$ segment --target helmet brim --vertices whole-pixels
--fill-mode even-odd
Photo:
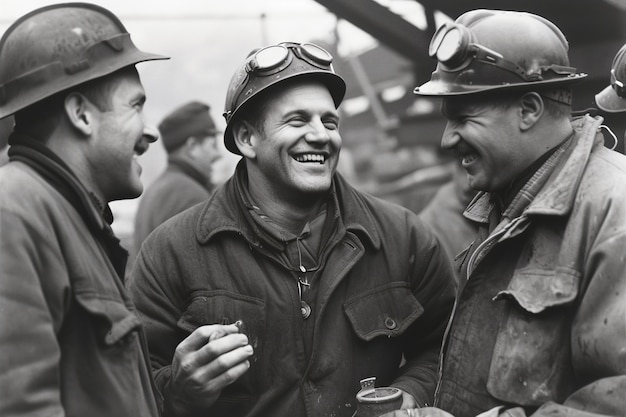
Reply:
[[[611,86],[608,86],[595,95],[595,99],[596,103],[601,110],[611,113],[626,112],[626,99],[619,96]]]
[[[437,97],[467,95],[490,91],[505,90],[531,90],[548,86],[566,86],[578,82],[588,76],[584,73],[578,73],[564,78],[539,81],[510,84],[489,85],[457,84],[435,80],[437,81],[429,81],[420,86],[416,87],[413,91],[416,95]]]
[[[324,84],[328,89],[333,99],[336,108],[338,108],[344,98],[346,90],[346,86],[345,82],[341,77],[334,73],[328,72],[324,72],[317,70],[300,72],[281,77],[276,77],[274,81],[263,86],[262,90],[265,91],[270,88],[289,79],[300,78],[308,78],[314,80],[318,80]],[[224,132],[224,144],[227,150],[237,155],[242,155],[235,143],[232,131],[232,123],[249,103],[253,102],[259,97],[255,94],[245,101],[234,111],[230,120]]]

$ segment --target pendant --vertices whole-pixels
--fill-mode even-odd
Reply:
[[[312,310],[311,309],[311,308],[305,301],[301,301],[301,314],[304,320],[305,319],[306,320],[310,315]]]

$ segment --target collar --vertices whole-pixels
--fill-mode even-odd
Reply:
[[[533,214],[544,215],[565,216],[569,213],[574,203],[576,193],[593,147],[603,146],[603,138],[599,129],[603,118],[586,115],[573,120],[574,136],[552,154],[521,189],[504,212],[502,216],[512,219],[523,214],[531,215]],[[479,192],[468,206],[464,213],[465,217],[475,222],[488,223],[489,213],[495,208],[492,193]]]
[[[275,242],[263,240],[263,235],[256,224],[249,219],[250,213],[241,198],[241,187],[247,187],[247,172],[244,158],[237,165],[234,175],[214,192],[202,209],[196,228],[196,237],[199,243],[205,244],[220,233],[229,232],[241,234],[251,245],[256,246],[267,244],[275,246]],[[374,248],[379,248],[381,244],[380,232],[370,209],[370,205],[366,203],[364,196],[351,187],[339,174],[335,174],[331,187],[328,206],[338,207],[334,212],[338,220],[337,233],[344,233],[347,229],[369,242]],[[281,242],[277,248],[283,247]]]
[[[36,171],[74,206],[89,226],[99,231],[110,230],[110,225],[113,221],[113,216],[108,204],[104,204],[96,197],[94,193],[87,190],[70,169],[68,165],[46,146],[40,142],[26,135],[14,132],[11,136],[11,146],[9,150],[10,160],[21,161]]]
[[[210,179],[210,175],[200,170],[187,160],[179,156],[168,156],[168,168],[182,173],[194,180],[209,191],[211,191],[212,185]]]

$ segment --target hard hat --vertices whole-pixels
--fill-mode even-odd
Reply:
[[[598,107],[601,109],[608,112],[621,112],[626,111],[626,43],[618,52],[614,58],[611,66],[610,75],[611,84],[600,92],[594,96]]]
[[[445,24],[438,29],[432,39],[429,48],[429,55],[437,59],[439,63],[428,82],[414,89],[414,93],[427,96],[443,96],[469,94],[486,91],[519,88],[531,88],[572,83],[587,76],[583,73],[577,73],[575,68],[569,66],[568,43],[561,31],[551,22],[540,16],[525,12],[518,12],[480,9],[464,13],[453,23]]]
[[[138,50],[131,40],[130,35],[117,17],[107,9],[89,3],[62,3],[39,8],[21,17],[8,28],[0,40],[0,119],[8,116],[54,94],[83,83],[109,74],[125,67],[148,60],[168,59],[167,57]]]
[[[227,92],[225,104],[224,116],[227,124],[224,134],[225,147],[232,153],[240,154],[233,137],[232,130],[233,122],[244,105],[261,92],[276,84],[295,77],[305,77],[319,80],[326,85],[333,99],[335,106],[339,106],[345,94],[346,88],[344,80],[335,73],[332,64],[332,55],[321,47],[311,43],[301,43],[285,42],[252,51],[241,66],[236,71],[230,81]]]

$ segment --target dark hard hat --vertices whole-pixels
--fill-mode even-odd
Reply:
[[[232,126],[245,104],[249,104],[252,98],[271,87],[297,77],[318,80],[328,88],[336,107],[342,102],[346,89],[345,81],[336,74],[331,64],[332,56],[318,45],[310,44],[286,43],[288,42],[253,50],[249,53],[244,63],[236,70],[229,84],[226,97],[224,115],[227,124],[224,134],[225,147],[232,153],[240,154],[233,137]],[[275,49],[279,53],[270,58],[271,65],[267,68],[263,68],[256,60],[257,55],[266,51],[273,52]]]
[[[148,60],[168,59],[167,57],[138,50],[131,40],[130,35],[117,17],[106,9],[96,5],[85,3],[62,3],[39,8],[21,17],[8,28],[0,41],[0,118],[5,117],[66,89],[112,73],[125,67]]]
[[[540,16],[524,12],[479,9],[464,13],[454,23],[443,26],[435,34],[431,42],[429,53],[438,59],[438,64],[429,81],[413,90],[416,94],[428,96],[443,96],[469,94],[502,89],[528,89],[541,87],[566,85],[586,77],[584,73],[576,73],[576,69],[569,66],[568,43],[565,37],[555,24]]]
[[[626,111],[626,43],[618,52],[614,58],[611,66],[610,75],[611,84],[605,88],[595,96],[596,103],[600,109],[609,112],[622,112]]]

